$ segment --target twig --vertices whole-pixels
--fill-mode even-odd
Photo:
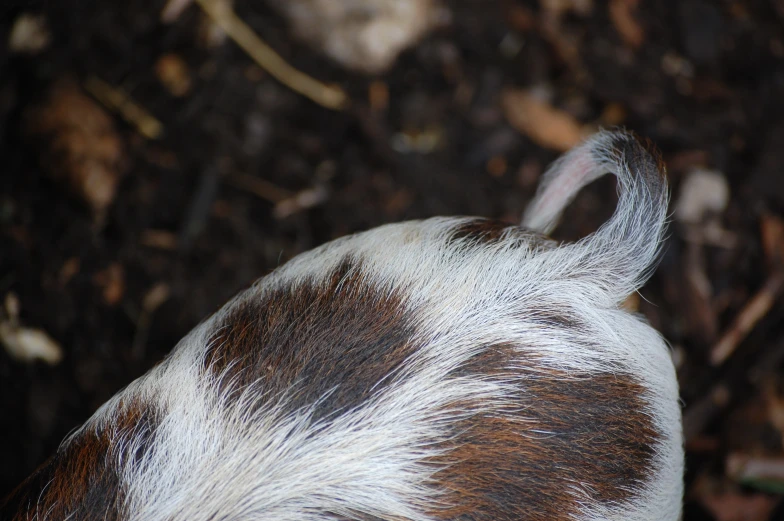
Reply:
[[[318,185],[314,186],[298,192],[291,197],[276,204],[273,213],[274,217],[278,219],[284,219],[294,214],[321,204],[328,199],[329,194],[325,187]]]
[[[136,128],[140,134],[149,139],[157,139],[163,134],[163,125],[142,107],[136,103],[122,90],[112,86],[94,76],[89,76],[82,85],[89,92],[101,103],[108,108],[120,114],[125,120]]]
[[[147,342],[154,312],[164,303],[168,300],[171,292],[169,286],[164,283],[158,283],[147,292],[142,301],[142,307],[136,325],[136,330],[132,344],[131,351],[131,358],[136,361],[142,360],[144,356]]]
[[[700,330],[702,335],[708,342],[712,343],[716,341],[718,330],[716,314],[711,304],[713,289],[710,281],[706,273],[703,249],[699,244],[687,241],[684,258],[685,262],[685,267],[684,271],[686,295],[688,300],[692,324]]]
[[[202,233],[208,221],[210,210],[219,190],[221,173],[224,165],[216,164],[202,170],[196,189],[191,198],[183,224],[179,232],[177,244],[182,251],[188,251],[197,237]]]
[[[210,18],[256,61],[256,63],[285,85],[315,102],[329,109],[338,110],[345,108],[348,103],[348,98],[346,94],[341,88],[324,84],[303,73],[289,65],[286,61],[258,37],[248,25],[238,17],[228,4],[215,0],[195,0]]]
[[[739,344],[751,331],[754,327],[769,311],[784,288],[784,269],[779,269],[771,274],[761,289],[747,303],[743,309],[736,317],[729,329],[724,334],[713,348],[710,355],[710,362],[714,367],[722,364],[736,349]]]
[[[684,438],[688,446],[704,429],[707,424],[721,411],[726,407],[731,398],[730,394],[729,385],[727,381],[722,380],[713,386],[699,398],[689,403],[683,414],[683,426]]]
[[[170,23],[174,22],[191,3],[191,0],[168,0],[161,12],[160,18],[165,23]]]
[[[772,374],[778,376],[777,369],[784,360],[784,342],[780,342],[765,349],[753,363],[750,367],[745,365],[737,364],[730,367],[727,373],[717,381],[711,381],[711,387],[701,394],[699,398],[692,399],[687,405],[683,414],[683,422],[684,436],[687,444],[699,435],[711,421],[729,405],[732,400],[731,391],[739,385],[741,381],[747,381],[753,384],[766,378]]]
[[[277,204],[294,196],[293,192],[277,186],[269,182],[250,175],[238,172],[234,172],[226,176],[226,181],[230,184],[239,189],[247,191],[271,203]]]
[[[139,241],[140,244],[144,246],[164,250],[172,251],[176,249],[178,244],[178,239],[176,235],[169,231],[165,230],[147,229],[142,232]]]

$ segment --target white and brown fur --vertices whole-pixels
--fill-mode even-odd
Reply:
[[[643,283],[655,262],[665,223],[668,192],[662,164],[634,137],[624,132],[603,132],[566,155],[551,168],[520,227],[478,218],[439,218],[385,226],[338,240],[299,256],[253,285],[185,337],[166,360],[109,401],[0,507],[0,518],[16,520],[263,521],[392,521],[677,520],[681,512],[683,458],[677,384],[667,345],[648,324],[619,305]],[[544,237],[582,186],[606,172],[617,174],[620,198],[615,214],[601,229],[577,243],[557,244]]]

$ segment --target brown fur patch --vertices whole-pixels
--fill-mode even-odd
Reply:
[[[641,138],[637,135],[633,134],[635,138],[643,149],[645,149],[655,162],[657,171],[662,178],[666,178],[667,172],[666,164],[660,151],[653,141],[648,138]]]
[[[258,385],[262,402],[285,395],[292,409],[319,402],[313,419],[323,418],[360,405],[374,393],[383,390],[383,384],[416,349],[411,342],[414,321],[405,310],[399,295],[376,288],[362,275],[359,263],[348,259],[322,280],[314,280],[271,290],[262,297],[241,303],[229,313],[217,327],[204,361],[204,369],[221,378],[224,389],[241,390],[254,383]]]
[[[475,218],[456,226],[450,235],[448,242],[452,243],[458,241],[465,244],[488,245],[509,241],[518,246],[527,245],[535,247],[542,247],[553,243],[549,239],[542,235],[509,223],[493,219]]]
[[[618,155],[626,160],[631,167],[639,169],[641,174],[645,176],[647,182],[653,186],[660,187],[666,180],[666,165],[660,152],[653,142],[649,139],[644,139],[632,132],[626,132],[633,139],[616,139],[613,146]]]
[[[631,376],[623,374],[569,375],[550,370],[544,372],[533,363],[523,361],[515,364],[525,376],[513,405],[506,411],[482,412],[482,403],[466,404],[469,409],[480,413],[454,426],[455,437],[444,447],[452,450],[433,463],[447,467],[437,474],[439,488],[447,491],[445,508],[431,512],[438,519],[473,521],[540,521],[567,520],[579,513],[579,505],[573,494],[576,486],[592,501],[607,505],[633,498],[639,485],[648,479],[656,441],[659,435],[645,411],[646,403],[642,396],[643,389]],[[509,365],[511,346],[493,346],[471,363],[483,373],[501,375]]]
[[[116,416],[111,428],[87,429],[71,440],[7,497],[0,506],[0,518],[18,521],[31,521],[37,519],[67,519],[117,521],[122,520],[121,509],[123,498],[119,480],[119,470],[115,465],[119,448],[128,437],[140,438],[139,450],[143,451],[150,446],[158,416],[138,401],[120,406],[120,413]],[[142,454],[138,452],[124,457],[139,458]]]
[[[505,233],[513,226],[502,221],[490,219],[476,218],[461,224],[455,228],[450,237],[451,240],[468,240],[475,241],[480,243],[489,244],[500,242],[505,237]]]

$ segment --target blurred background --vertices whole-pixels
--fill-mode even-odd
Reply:
[[[161,359],[186,332],[253,280],[301,252],[345,234],[404,219],[466,214],[517,221],[535,190],[539,176],[553,159],[599,127],[624,126],[657,143],[668,165],[672,188],[672,222],[661,267],[632,303],[671,343],[682,389],[687,456],[685,520],[760,521],[784,518],[784,301],[784,1],[776,0],[264,0],[5,1],[0,9],[0,407],[0,496],[4,495],[55,450],[60,440],[114,393]],[[612,213],[615,202],[614,180],[606,178],[585,189],[567,212],[555,238],[571,241],[593,231]]]

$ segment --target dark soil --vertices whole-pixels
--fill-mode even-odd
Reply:
[[[748,513],[745,519],[782,519],[784,510],[774,491],[784,491],[781,405],[784,352],[784,301],[774,299],[725,363],[713,368],[709,352],[779,266],[780,259],[763,240],[764,227],[784,217],[784,3],[777,0],[648,0],[635,12],[645,34],[638,49],[621,39],[605,2],[596,0],[590,14],[565,13],[556,37],[542,29],[542,1],[453,1],[453,25],[431,34],[384,75],[371,78],[346,71],[293,39],[285,23],[260,0],[236,0],[236,12],[294,66],[321,80],[341,84],[353,98],[351,108],[335,113],[288,90],[262,71],[230,40],[214,48],[199,44],[200,9],[192,5],[172,26],[158,21],[163,0],[12,2],[0,6],[0,299],[11,291],[20,301],[22,324],[45,331],[63,347],[64,359],[56,366],[15,361],[0,348],[0,498],[54,451],[61,439],[114,393],[161,359],[184,334],[238,291],[285,260],[333,238],[394,221],[440,215],[471,214],[516,221],[536,188],[536,177],[559,153],[542,148],[509,125],[499,102],[503,89],[548,85],[554,104],[585,124],[619,123],[656,142],[668,163],[675,201],[686,174],[700,166],[720,172],[730,185],[730,204],[711,221],[722,230],[722,241],[695,240],[680,222],[673,223],[661,267],[642,293],[640,308],[673,346],[679,361],[688,451],[686,520],[727,519],[731,507]],[[122,89],[165,126],[161,139],[145,139],[117,113],[111,113],[124,149],[118,193],[100,224],[83,200],[65,189],[40,161],[45,146],[25,134],[26,117],[57,79],[68,78],[80,83],[93,76]],[[591,232],[613,211],[615,187],[609,178],[587,188],[571,207],[555,237],[570,240]],[[324,202],[280,218],[271,203],[236,182],[238,174],[264,180],[292,193],[315,187],[328,193]],[[23,12],[46,15],[52,42],[38,54],[11,53],[5,44],[14,21]],[[175,53],[190,66],[193,84],[186,96],[173,97],[156,77],[155,62],[165,53]],[[740,479],[727,470],[727,456],[739,454],[780,462],[778,479]],[[149,314],[149,328],[141,326],[145,294],[161,283],[169,290],[168,300]],[[398,138],[426,131],[441,137],[433,149],[402,150]],[[368,90],[386,87],[389,107],[370,107]],[[566,57],[558,38],[573,42],[577,59]],[[699,276],[709,283],[707,295],[697,289]],[[707,233],[705,222],[691,231],[700,237]],[[155,244],[150,235],[175,239]]]

